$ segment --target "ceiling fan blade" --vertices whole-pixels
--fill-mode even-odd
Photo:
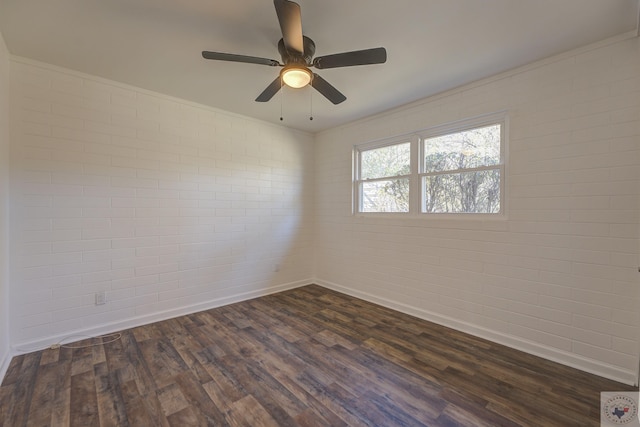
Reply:
[[[380,47],[370,49],[334,54],[315,58],[312,65],[319,69],[323,69],[374,64],[378,64],[386,62],[387,56],[385,48]]]
[[[278,76],[255,100],[257,102],[267,102],[280,90],[282,86],[282,82],[280,76]]]
[[[314,73],[313,78],[311,82],[312,87],[313,87],[330,101],[336,105],[346,100],[345,96],[328,82],[318,75]]]
[[[227,61],[256,64],[260,65],[277,66],[281,65],[278,61],[271,59],[249,56],[233,54],[215,52],[203,51],[202,54],[203,58],[207,59]]]
[[[295,2],[287,0],[274,0],[274,4],[278,18],[285,46],[288,51],[303,54],[304,50],[300,6]]]

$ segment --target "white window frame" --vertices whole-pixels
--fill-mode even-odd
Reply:
[[[360,216],[366,216],[402,218],[414,217],[418,218],[477,219],[506,219],[507,207],[507,198],[508,130],[508,116],[506,112],[499,112],[449,123],[391,138],[355,145],[353,151],[353,161],[352,214]],[[409,212],[361,212],[362,188],[363,183],[376,180],[364,180],[360,178],[360,165],[362,152],[394,145],[400,144],[410,142],[411,151],[410,166],[411,174],[397,178],[409,178]],[[424,192],[422,188],[422,181],[425,176],[484,170],[492,170],[497,168],[500,172],[500,211],[496,213],[435,213],[423,212],[424,204]],[[483,127],[501,124],[500,149],[501,160],[499,165],[432,173],[424,172],[424,140]]]

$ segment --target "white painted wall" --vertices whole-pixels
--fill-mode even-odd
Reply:
[[[3,376],[8,366],[10,356],[8,316],[8,274],[9,264],[8,227],[9,215],[8,211],[9,203],[9,150],[10,144],[9,140],[10,134],[9,128],[10,100],[9,94],[10,82],[10,65],[9,52],[0,33],[0,380]]]
[[[639,320],[638,250],[640,205],[640,38],[625,36],[596,44],[490,78],[370,118],[321,133],[316,137],[317,275],[320,284],[592,372],[630,383],[637,383]],[[502,110],[509,112],[507,204],[507,220],[375,218],[351,215],[352,145]]]
[[[313,276],[313,136],[110,82],[14,57],[11,68],[13,89],[12,186],[11,342],[18,352],[44,346],[74,332],[101,333],[310,283]],[[94,294],[106,290],[108,304],[94,306]]]

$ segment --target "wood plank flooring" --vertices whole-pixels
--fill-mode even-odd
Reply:
[[[326,289],[314,285],[123,331],[120,341],[79,349],[51,349],[14,357],[0,389],[0,422],[1,426],[456,426],[599,426],[599,391],[635,390],[630,387],[557,364]],[[84,343],[100,343],[96,338]]]

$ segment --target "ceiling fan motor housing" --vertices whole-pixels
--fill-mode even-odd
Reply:
[[[302,54],[298,52],[293,52],[286,49],[283,38],[281,38],[278,43],[278,50],[281,56],[282,60],[285,65],[293,63],[302,64],[306,66],[311,65],[313,57],[315,53],[315,43],[309,38],[303,35],[303,43],[304,51]]]

